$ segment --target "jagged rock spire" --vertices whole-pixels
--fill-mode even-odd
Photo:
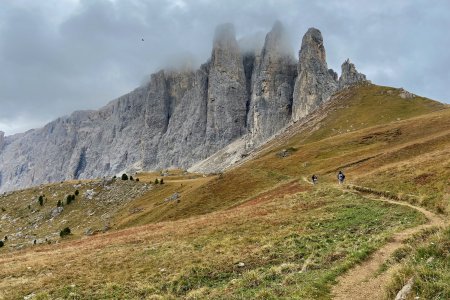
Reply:
[[[345,88],[345,87],[367,81],[366,76],[363,74],[356,71],[355,64],[351,63],[349,59],[348,59],[342,64],[341,69],[342,69],[341,76],[339,79],[339,89]]]
[[[216,28],[209,70],[207,105],[207,118],[206,139],[210,146],[217,150],[226,145],[231,141],[243,135],[246,131],[246,120],[248,92],[246,86],[246,80],[242,56],[237,42],[235,36],[234,26],[229,23],[220,25]]]
[[[267,56],[266,51],[270,55],[281,56],[285,56],[292,57],[292,51],[288,36],[286,32],[284,27],[280,21],[276,21],[273,26],[270,32],[266,36],[264,46],[261,55],[263,56]]]
[[[255,67],[253,74],[252,87],[252,92],[248,118],[248,125],[251,136],[251,143],[259,143],[270,137],[288,123],[291,118],[292,96],[293,92],[294,80],[296,73],[296,63],[291,51],[289,40],[284,28],[281,23],[277,21],[270,32],[266,36],[265,43]]]
[[[300,59],[300,63],[305,65],[312,64],[317,64],[317,68],[327,67],[326,59],[326,55],[321,32],[315,28],[309,28],[303,37],[302,42],[301,48],[299,54]]]
[[[296,121],[308,114],[323,102],[327,100],[337,88],[336,76],[333,71],[327,68],[326,55],[321,32],[315,28],[310,28],[303,37],[301,48],[299,54],[298,75],[295,85],[293,99],[293,121]]]

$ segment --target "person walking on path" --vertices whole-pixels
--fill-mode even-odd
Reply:
[[[317,175],[313,174],[311,180],[312,178],[312,183],[315,185],[317,183],[318,179]]]
[[[342,185],[345,179],[345,176],[343,172],[341,171],[340,170],[337,176],[339,184],[340,184]]]

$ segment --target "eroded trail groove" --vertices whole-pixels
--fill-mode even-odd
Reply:
[[[377,271],[389,258],[395,251],[403,246],[403,242],[410,236],[427,228],[437,226],[441,227],[445,225],[445,221],[435,214],[425,209],[408,203],[381,198],[373,196],[366,197],[375,201],[381,201],[412,208],[424,214],[428,220],[427,223],[396,233],[387,243],[375,252],[365,261],[351,269],[338,279],[336,284],[332,289],[332,299],[341,300],[358,300],[383,299],[385,288],[396,269],[395,266],[380,274]]]

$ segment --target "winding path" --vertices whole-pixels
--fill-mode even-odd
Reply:
[[[366,300],[375,299],[379,300],[384,298],[385,288],[389,282],[396,268],[392,267],[386,271],[379,274],[378,270],[390,257],[395,251],[403,246],[402,242],[412,235],[424,229],[436,226],[440,227],[446,225],[445,221],[435,214],[420,207],[415,206],[408,203],[370,196],[367,196],[367,198],[377,201],[387,202],[392,204],[406,206],[414,209],[424,214],[428,220],[427,224],[423,224],[394,234],[392,238],[386,244],[371,255],[369,259],[356,266],[348,271],[342,276],[338,278],[337,283],[332,289],[332,299],[341,300]]]

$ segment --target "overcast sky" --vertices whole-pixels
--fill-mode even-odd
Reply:
[[[221,1],[203,0],[127,0],[0,0],[0,130],[11,134],[42,126],[53,119],[79,109],[97,109],[113,99],[132,90],[144,82],[148,75],[166,66],[176,66],[188,58],[196,64],[206,61],[210,54],[215,25],[225,22],[234,22],[238,38],[249,36],[263,39],[275,20],[280,20],[288,30],[294,51],[297,56],[302,36],[310,26],[322,30],[329,66],[340,73],[340,65],[347,57],[356,64],[357,69],[377,84],[401,87],[423,96],[450,103],[450,1],[428,0],[346,1],[250,0],[225,0]]]

